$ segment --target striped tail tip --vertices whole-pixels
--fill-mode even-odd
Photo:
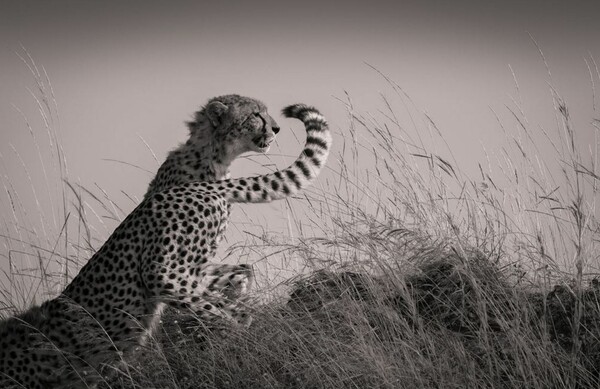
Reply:
[[[321,115],[319,111],[314,107],[303,104],[294,104],[286,107],[281,111],[283,115],[288,118],[294,118],[304,120],[307,114],[311,113],[315,113]]]

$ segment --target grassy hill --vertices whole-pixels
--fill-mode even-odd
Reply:
[[[466,172],[458,166],[437,123],[421,112],[396,84],[390,81],[391,97],[382,99],[382,111],[372,114],[362,113],[346,98],[348,118],[336,135],[337,151],[317,185],[297,200],[295,230],[301,232],[294,240],[257,233],[252,253],[263,275],[270,266],[285,270],[290,257],[303,263],[303,270],[284,282],[262,277],[249,308],[254,318],[250,328],[234,328],[218,321],[204,323],[191,314],[168,311],[151,341],[102,384],[106,388],[575,388],[600,387],[600,298],[597,219],[598,181],[596,145],[581,143],[579,132],[600,130],[598,118],[590,118],[588,127],[575,130],[566,103],[553,91],[556,127],[552,132],[529,123],[521,105],[510,106],[497,119],[506,141],[483,165],[474,161]],[[86,197],[112,215],[119,210],[111,200],[69,181],[60,163],[55,163],[62,187],[56,213],[64,215],[57,231],[37,234],[18,218],[26,215],[8,181],[4,184],[13,203],[14,220],[7,220],[3,235],[6,252],[1,254],[11,263],[0,290],[3,316],[9,316],[46,294],[53,295],[65,284],[101,239],[90,226]],[[15,253],[25,253],[37,265],[22,269],[12,262]],[[51,99],[39,98],[45,117],[52,117]],[[408,130],[399,112],[407,111],[413,125]],[[38,78],[39,92],[44,94],[44,82]],[[54,158],[64,159],[58,146]],[[47,131],[54,132],[50,118]]]

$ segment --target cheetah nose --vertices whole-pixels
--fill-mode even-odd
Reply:
[[[280,130],[280,127],[276,126],[274,126],[273,125],[272,130],[276,135]]]

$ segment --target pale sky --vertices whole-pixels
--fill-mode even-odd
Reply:
[[[17,56],[21,43],[50,76],[58,102],[64,146],[73,176],[108,188],[111,184],[140,196],[149,177],[102,159],[118,159],[153,169],[153,160],[137,136],[143,137],[160,158],[186,136],[183,121],[210,97],[227,93],[239,93],[263,99],[275,114],[286,104],[299,101],[319,106],[336,126],[344,126],[341,106],[332,96],[342,97],[347,90],[357,105],[367,110],[380,108],[379,92],[386,90],[385,82],[364,63],[372,64],[396,82],[456,141],[458,155],[465,139],[476,140],[481,132],[495,132],[489,108],[501,109],[516,91],[509,63],[517,76],[524,102],[532,116],[550,107],[546,70],[528,32],[537,40],[550,64],[556,86],[574,110],[591,108],[591,86],[584,58],[600,50],[599,2],[529,1],[416,1],[412,2],[384,1],[334,3],[269,1],[237,2],[157,1],[102,2],[100,1],[5,1],[0,4],[0,152],[8,158],[10,142],[23,154],[27,154],[27,131],[13,103],[35,123],[36,107],[26,89],[34,85],[26,67]],[[121,178],[113,178],[116,167],[121,171]]]
[[[9,182],[35,214],[27,173],[36,186],[44,177],[35,146],[17,107],[28,117],[45,156],[48,144],[37,106],[27,89],[36,88],[29,71],[17,55],[23,46],[50,77],[59,109],[61,142],[67,159],[70,179],[89,187],[101,187],[127,211],[135,206],[122,192],[141,198],[152,175],[134,167],[108,160],[119,160],[154,172],[158,165],[140,137],[146,141],[159,160],[187,136],[183,122],[212,96],[236,92],[263,100],[283,129],[275,152],[289,157],[272,160],[281,167],[301,150],[295,137],[304,138],[299,126],[278,116],[282,107],[295,101],[315,105],[329,118],[339,148],[347,123],[343,105],[336,100],[348,92],[358,109],[371,112],[382,108],[380,93],[391,91],[384,80],[365,63],[375,66],[402,87],[418,106],[436,121],[461,165],[474,166],[484,155],[481,148],[492,149],[504,139],[490,108],[500,112],[517,97],[513,69],[530,122],[551,125],[554,118],[546,68],[529,34],[537,41],[550,65],[554,85],[569,104],[576,124],[586,128],[591,143],[592,90],[585,58],[600,61],[600,1],[347,1],[343,2],[301,1],[212,1],[13,1],[0,1],[0,173],[5,186]],[[256,163],[234,165],[233,176],[262,173],[266,157],[256,157]],[[10,202],[3,188],[0,198],[0,214],[8,219]],[[44,185],[36,188],[44,210]]]

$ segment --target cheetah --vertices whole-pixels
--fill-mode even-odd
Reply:
[[[192,182],[217,181],[230,178],[229,166],[238,155],[248,151],[266,153],[281,128],[268,113],[265,104],[253,98],[233,94],[211,98],[205,107],[195,113],[193,120],[186,123],[190,134],[189,139],[170,153],[149,185],[144,198],[174,186]],[[192,317],[201,319],[205,324],[214,318],[210,311],[203,310],[199,312],[194,312]],[[219,237],[223,237],[228,224],[230,209],[228,204],[227,213],[221,220]]]
[[[166,305],[184,309],[212,311],[219,315],[241,321],[246,313],[235,308],[235,299],[246,291],[251,275],[250,266],[216,264],[212,262],[231,203],[261,203],[285,198],[297,193],[315,179],[326,162],[332,140],[325,118],[314,107],[299,104],[289,106],[282,111],[284,116],[303,120],[307,134],[304,149],[294,163],[286,169],[255,177],[209,181],[192,181],[172,186],[166,179],[164,191],[158,184],[115,230],[106,242],[81,270],[60,296],[17,316],[0,323],[0,388],[88,388],[96,386],[107,370],[130,357],[133,352],[152,332]],[[268,148],[269,140],[253,131],[239,131],[240,126],[251,130],[255,124],[231,122],[227,114],[229,108],[225,102],[215,102],[213,107],[209,102],[204,111],[213,128],[226,130],[223,126],[234,127],[238,135],[226,141],[231,143],[220,147],[226,152],[220,161],[226,165],[230,155],[238,155],[245,151]],[[257,107],[245,120],[264,126],[266,119]],[[170,176],[165,167],[164,177]]]

